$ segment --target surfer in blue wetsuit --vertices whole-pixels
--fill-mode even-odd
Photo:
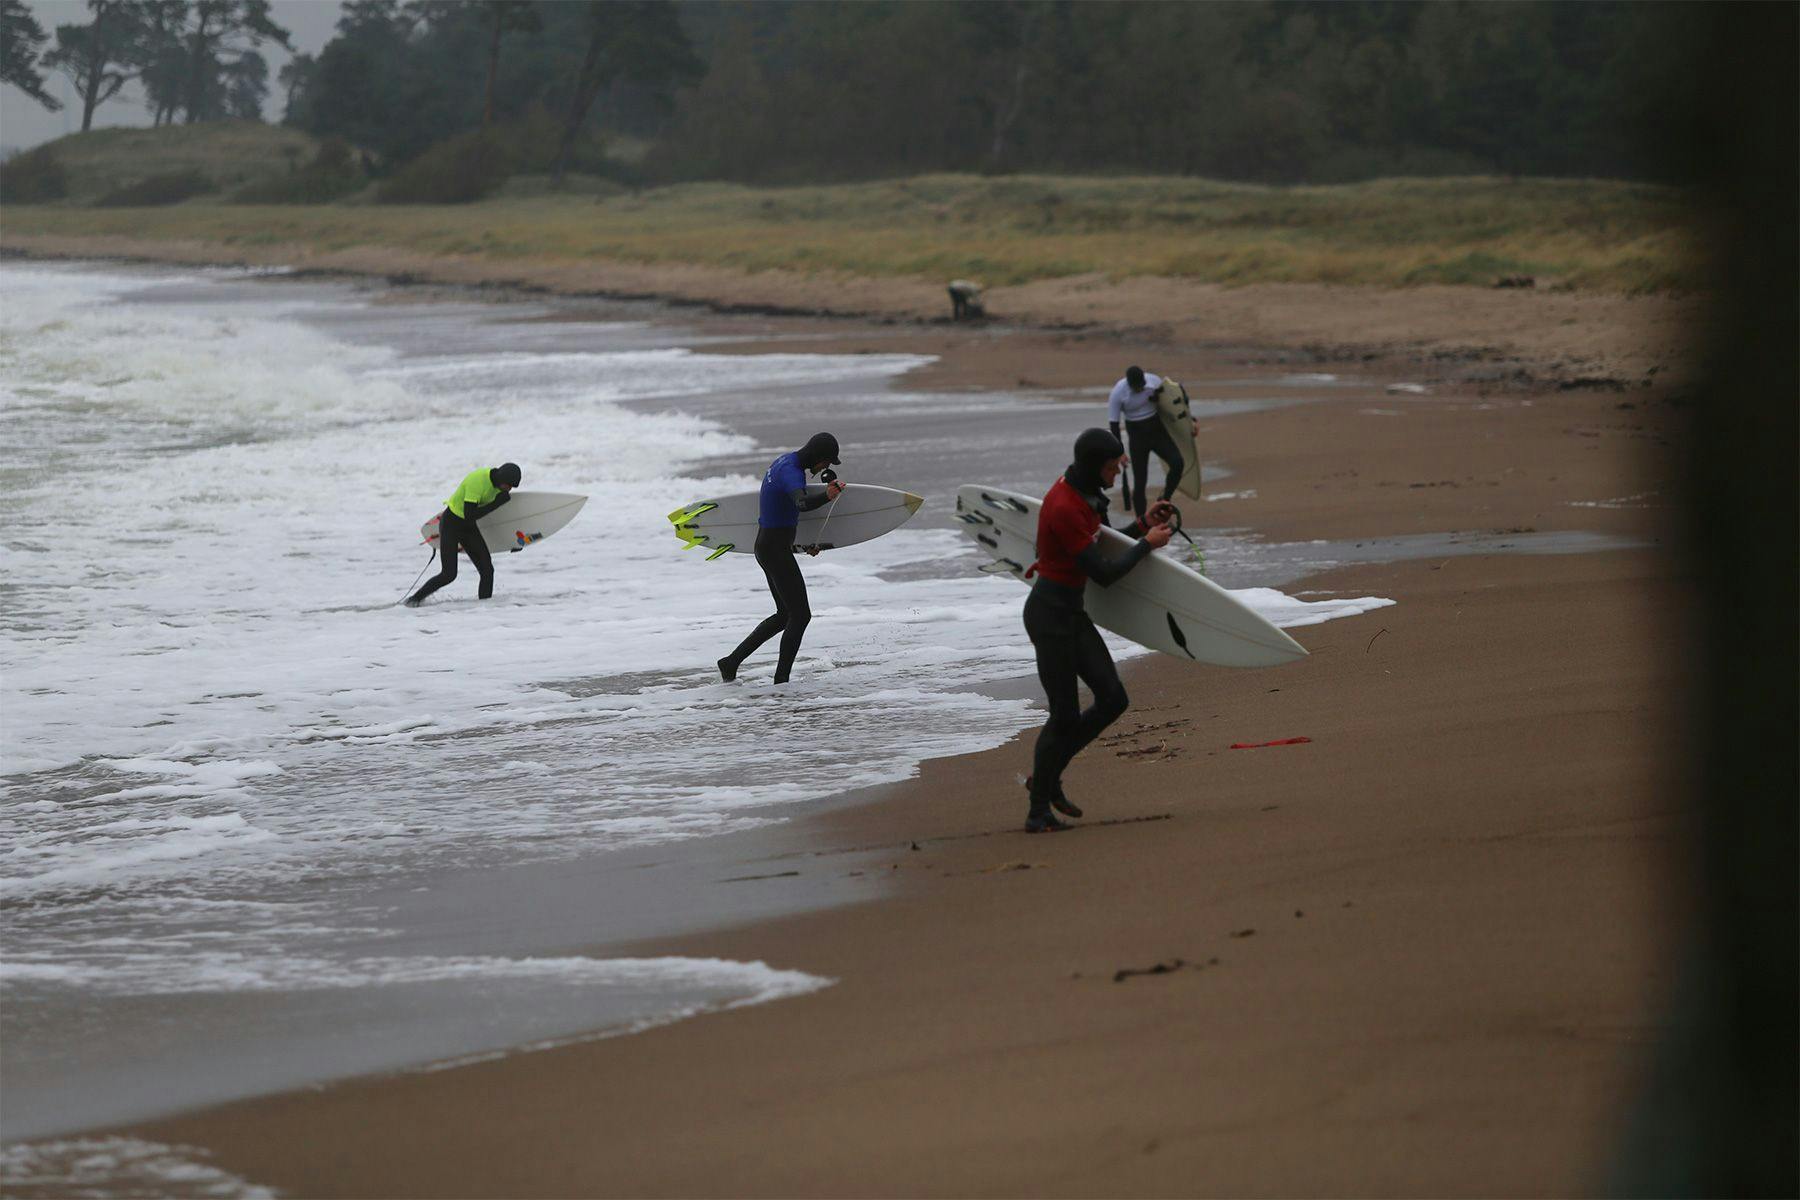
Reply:
[[[1083,604],[1088,581],[1109,587],[1170,540],[1173,505],[1164,500],[1149,508],[1148,519],[1135,522],[1122,532],[1139,539],[1124,555],[1110,559],[1100,547],[1099,530],[1107,524],[1105,489],[1114,483],[1123,464],[1124,449],[1116,436],[1103,429],[1089,428],[1075,440],[1073,462],[1045,496],[1038,516],[1037,559],[1028,574],[1037,576],[1023,610],[1024,625],[1033,646],[1050,713],[1035,745],[1032,775],[1027,780],[1029,803],[1026,832],[1067,829],[1052,809],[1078,819],[1083,811],[1063,794],[1061,774],[1073,758],[1126,710],[1129,701],[1107,648]],[[1094,701],[1085,711],[1079,705],[1078,681],[1087,683]]]
[[[758,625],[729,655],[716,661],[723,680],[733,680],[742,661],[778,632],[782,634],[774,683],[785,685],[811,615],[806,587],[794,554],[799,513],[826,505],[845,488],[827,468],[839,464],[839,445],[833,434],[819,432],[799,450],[778,456],[769,466],[761,487],[759,525],[754,550],[776,604],[776,612]],[[807,495],[806,474],[822,474],[827,484],[825,492]],[[819,547],[807,546],[807,553],[816,555]]]
[[[516,463],[505,463],[498,467],[475,470],[464,478],[448,500],[439,520],[439,543],[440,571],[403,602],[408,607],[418,607],[427,596],[456,579],[459,548],[468,554],[479,575],[478,598],[486,600],[493,594],[494,571],[489,550],[476,522],[509,501],[511,491],[522,481],[522,471]]]

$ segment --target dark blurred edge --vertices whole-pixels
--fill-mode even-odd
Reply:
[[[1667,1029],[1615,1165],[1611,1191],[1624,1196],[1800,1196],[1800,1006],[1796,981],[1800,950],[1796,745],[1797,611],[1797,412],[1800,408],[1800,246],[1795,235],[1800,216],[1800,5],[1762,3],[1669,6],[1672,34],[1690,37],[1691,77],[1671,80],[1654,137],[1701,188],[1716,224],[1716,294],[1701,393],[1689,408],[1686,542],[1699,598],[1698,663],[1685,711],[1696,727],[1699,762],[1670,764],[1698,788],[1698,841],[1687,861],[1698,919],[1667,1014]]]

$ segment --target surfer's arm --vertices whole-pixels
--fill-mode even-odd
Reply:
[[[498,497],[485,505],[465,502],[464,513],[464,519],[470,521],[477,520],[509,502],[511,497],[509,492],[502,492]]]
[[[1090,580],[1104,586],[1108,586],[1120,579],[1151,553],[1153,548],[1150,542],[1138,539],[1125,554],[1116,558],[1108,557],[1101,548],[1097,538],[1075,556],[1077,563]]]
[[[815,510],[833,500],[845,490],[846,485],[835,480],[826,485],[824,492],[809,497],[805,485],[791,490],[790,496],[801,512]]]

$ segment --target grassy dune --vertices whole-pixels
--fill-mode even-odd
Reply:
[[[108,235],[208,241],[228,248],[296,244],[327,251],[373,246],[516,261],[609,260],[931,279],[976,278],[992,286],[1099,272],[1116,278],[1153,275],[1220,283],[1313,282],[1402,286],[1431,283],[1489,286],[1500,276],[1525,275],[1585,290],[1632,293],[1693,290],[1702,285],[1696,222],[1681,191],[1652,185],[1580,180],[1402,179],[1329,187],[1265,187],[1166,177],[1120,178],[936,175],[873,183],[772,189],[709,182],[603,195],[518,195],[455,208],[356,204],[271,208],[198,201],[157,210],[101,210],[67,206],[8,206],[4,234]]]
[[[71,203],[86,203],[105,193],[157,174],[196,169],[224,191],[264,176],[283,173],[313,157],[318,139],[297,130],[247,121],[222,121],[160,128],[107,128],[66,136],[53,144],[54,155],[67,171]],[[15,210],[10,204],[6,213],[9,225]]]

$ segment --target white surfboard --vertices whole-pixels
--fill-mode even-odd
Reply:
[[[1148,648],[1187,661],[1237,667],[1270,667],[1306,657],[1307,651],[1293,639],[1222,588],[1172,558],[1154,552],[1108,588],[1091,581],[1084,594],[1085,609],[1095,624]],[[1035,561],[1039,500],[996,488],[968,484],[958,490],[957,517],[964,529],[995,562],[990,569],[1029,582],[1025,575]],[[1133,543],[1123,533],[1103,528],[1100,532],[1101,545],[1108,556],[1123,556]]]
[[[1176,490],[1194,499],[1201,499],[1201,466],[1189,399],[1181,384],[1165,378],[1155,398],[1156,411],[1164,428],[1183,457],[1183,472],[1176,484]]]
[[[923,496],[876,485],[848,484],[836,499],[819,508],[801,513],[794,537],[795,549],[815,545],[821,550],[835,549],[871,540],[902,526],[923,504]],[[750,492],[692,502],[668,515],[685,548],[708,548],[707,561],[729,552],[752,553],[758,529],[760,492]],[[808,496],[823,494],[824,485],[808,485]]]
[[[476,523],[491,554],[518,551],[547,537],[566,526],[584,506],[588,497],[583,495],[549,492],[513,491],[508,503],[478,519]],[[435,546],[439,538],[440,515],[434,516],[420,528],[424,541]]]

